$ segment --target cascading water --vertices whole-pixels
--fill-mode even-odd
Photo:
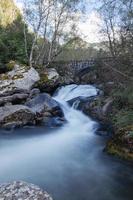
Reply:
[[[98,91],[95,87],[87,85],[71,85],[60,88],[53,98],[60,103],[65,115],[67,122],[62,127],[55,129],[44,129],[44,127],[33,128],[17,129],[12,133],[7,134],[1,131],[0,136],[0,183],[15,180],[22,180],[36,184],[47,190],[52,195],[55,200],[124,200],[132,200],[133,198],[132,188],[133,182],[133,171],[131,167],[112,158],[103,153],[103,149],[105,144],[105,139],[94,134],[95,130],[95,123],[81,112],[75,109],[76,103],[71,106],[68,105],[67,101],[74,99],[78,97],[84,98],[97,95]]]
[[[77,85],[73,84],[61,88],[58,92],[54,97],[55,100],[59,102],[64,112],[65,117],[68,122],[68,123],[65,128],[69,129],[71,129],[67,131],[69,132],[73,131],[74,133],[78,126],[78,132],[81,128],[82,131],[80,131],[86,133],[88,129],[91,135],[91,133],[94,133],[94,127],[95,123],[81,112],[75,109],[75,101],[71,107],[69,105],[67,102],[68,101],[76,98],[79,97],[85,98],[98,95],[97,94],[97,90],[95,87],[88,85]]]

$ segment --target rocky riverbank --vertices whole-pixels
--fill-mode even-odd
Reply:
[[[132,80],[128,79],[110,68],[103,64],[94,67],[91,71],[83,76],[80,81],[81,84],[95,84],[102,92],[103,90],[103,95],[101,95],[96,98],[90,103],[86,105],[84,109],[85,113],[91,115],[95,119],[107,125],[105,130],[109,131],[111,124],[113,133],[106,146],[105,150],[110,154],[129,160],[133,160],[133,87]],[[125,63],[121,67],[125,68]],[[121,66],[116,66],[119,68]]]
[[[32,67],[32,68],[25,66],[19,65],[15,63],[9,63],[13,65],[11,70],[8,72],[0,75],[0,126],[3,128],[14,128],[27,125],[38,125],[42,124],[46,126],[60,126],[65,121],[63,112],[58,102],[53,99],[50,94],[46,93],[51,91],[56,86],[56,82],[59,78],[59,75],[55,69],[43,70],[45,74],[40,73],[40,75],[37,70]],[[39,87],[42,79],[46,80],[41,84],[41,88]],[[42,93],[40,92],[45,91]]]
[[[46,192],[42,190],[42,189],[35,185],[20,181],[13,181],[15,182],[5,184],[1,184],[0,187],[0,199],[3,200],[52,200],[52,197]]]

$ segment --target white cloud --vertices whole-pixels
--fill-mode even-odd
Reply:
[[[100,29],[100,25],[102,22],[102,20],[96,11],[93,11],[89,14],[84,16],[84,20],[85,18],[84,22],[83,20],[79,22],[78,26],[79,30],[79,33],[82,38],[88,42],[92,43],[93,42],[98,42],[100,41],[99,37],[100,39],[100,35],[99,33]]]

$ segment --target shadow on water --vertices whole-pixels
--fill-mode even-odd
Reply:
[[[123,161],[109,156],[105,153],[103,151],[105,145],[106,139],[95,134],[95,123],[79,111],[70,108],[64,103],[65,117],[68,119],[68,123],[63,126],[63,127],[55,129],[45,129],[42,127],[17,129],[12,132],[6,132],[0,131],[0,183],[16,180],[21,180],[37,184],[49,192],[53,196],[55,200],[133,200],[133,166]]]

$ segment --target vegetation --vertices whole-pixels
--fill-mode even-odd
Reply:
[[[1,68],[5,64],[11,60],[16,60],[20,62],[21,63],[26,63],[29,61],[28,60],[25,53],[24,34],[23,32],[24,26],[25,25],[23,21],[22,17],[18,9],[14,4],[13,1],[9,1],[11,0],[7,1],[0,1],[0,14],[1,18],[0,25],[0,52],[3,52],[0,54],[0,58]],[[26,25],[27,38],[28,40],[28,51],[30,50],[31,42],[32,35],[28,33],[28,30]]]

